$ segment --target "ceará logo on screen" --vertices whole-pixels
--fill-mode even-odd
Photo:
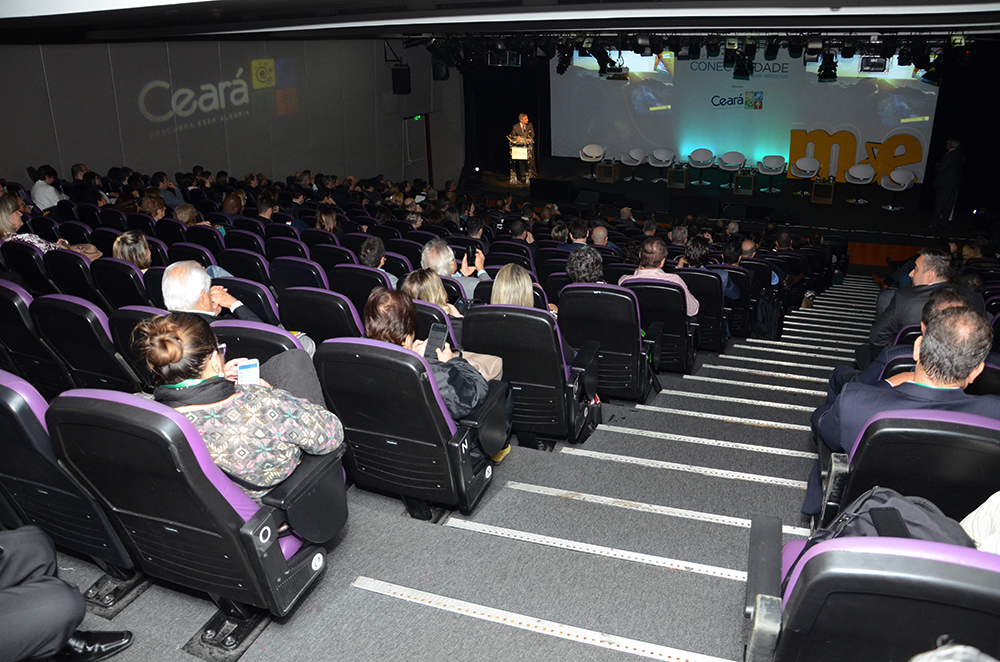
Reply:
[[[153,122],[166,122],[176,115],[180,117],[189,117],[197,111],[206,113],[224,109],[228,106],[241,106],[249,103],[249,92],[247,83],[241,77],[244,69],[240,68],[232,80],[219,81],[215,84],[206,83],[199,86],[199,92],[186,87],[173,90],[168,82],[163,80],[153,80],[146,84],[139,93],[138,103],[140,111],[144,117]]]
[[[712,105],[717,107],[736,106],[744,106],[744,97],[742,96],[725,97],[718,95],[714,95],[711,100]]]

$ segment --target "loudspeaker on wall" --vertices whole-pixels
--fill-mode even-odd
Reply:
[[[393,94],[400,95],[407,95],[411,93],[410,72],[409,65],[397,65],[392,67],[392,88]]]

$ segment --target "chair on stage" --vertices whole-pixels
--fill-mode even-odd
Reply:
[[[786,167],[785,157],[780,155],[769,155],[764,157],[757,164],[757,170],[759,175],[767,175],[769,178],[768,183],[768,187],[760,189],[761,192],[772,194],[781,192],[773,186],[773,176],[784,174]]]
[[[700,170],[704,170],[712,167],[715,162],[715,155],[710,149],[704,148],[700,148],[693,151],[689,157],[689,167]],[[710,183],[702,179],[700,174],[699,179],[691,182],[691,185],[702,186]]]
[[[793,195],[807,197],[812,194],[806,189],[808,181],[812,180],[819,174],[821,167],[820,163],[817,158],[805,156],[798,159],[795,163],[791,164],[790,170],[790,174],[795,177],[803,180],[802,186],[800,190],[793,193]]]
[[[734,187],[733,181],[734,173],[743,168],[746,162],[746,158],[741,152],[735,151],[731,151],[723,154],[718,160],[718,166],[721,170],[729,173],[729,179],[727,183],[720,185],[720,187],[732,190]]]
[[[648,157],[648,163],[652,166],[660,169],[659,176],[651,180],[651,183],[657,183],[669,180],[665,175],[664,170],[673,166],[676,156],[675,151],[667,148],[659,148],[654,150]]]
[[[861,163],[853,166],[846,171],[845,176],[845,181],[855,187],[864,186],[869,184],[874,180],[876,173],[872,165],[867,163]],[[846,200],[847,204],[863,205],[869,202],[855,193],[855,197]]]
[[[643,178],[636,176],[635,171],[636,167],[646,162],[648,155],[646,148],[633,148],[626,153],[622,154],[621,159],[622,164],[632,167],[632,174],[622,179],[624,181],[643,181]]]
[[[902,168],[897,168],[887,175],[883,175],[880,181],[881,188],[892,192],[892,197],[889,204],[881,206],[884,209],[891,212],[902,211],[904,207],[896,204],[899,192],[906,190],[912,187],[917,177],[913,171]]]
[[[597,179],[596,168],[596,164],[605,158],[605,148],[597,144],[589,144],[580,149],[579,156],[583,162],[591,164],[591,173],[583,177],[586,179]]]

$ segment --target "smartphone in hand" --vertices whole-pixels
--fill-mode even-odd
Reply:
[[[237,384],[242,385],[259,385],[260,381],[259,359],[247,359],[237,365]]]
[[[431,327],[424,353],[425,358],[437,358],[437,349],[444,349],[447,338],[447,328],[444,324],[434,323]]]

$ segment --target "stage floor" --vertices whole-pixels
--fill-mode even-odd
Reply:
[[[550,157],[539,161],[539,178],[569,183],[583,194],[583,201],[596,199],[605,207],[631,206],[637,219],[641,212],[663,212],[657,217],[666,220],[671,215],[704,212],[711,218],[729,218],[757,224],[772,221],[799,233],[817,229],[823,232],[850,232],[852,241],[877,244],[932,245],[941,236],[964,239],[976,236],[973,218],[956,216],[945,232],[925,228],[931,221],[931,209],[919,209],[921,194],[920,185],[898,194],[897,203],[905,209],[891,213],[880,206],[891,201],[892,194],[875,184],[859,187],[839,182],[835,184],[832,204],[812,203],[812,197],[802,197],[792,194],[802,188],[803,181],[776,176],[773,185],[780,193],[763,193],[759,190],[768,185],[766,177],[757,176],[752,196],[737,195],[721,186],[729,180],[729,173],[714,169],[688,172],[691,180],[699,175],[710,184],[703,186],[688,186],[685,190],[668,188],[665,182],[653,183],[649,181],[660,176],[659,170],[647,165],[637,168],[635,173],[645,181],[599,183],[584,177],[591,172],[590,166],[574,158]],[[516,200],[532,196],[529,186],[511,186],[506,172],[483,172],[483,188],[494,193],[513,193]],[[845,203],[857,193],[870,202],[864,206]],[[620,177],[630,176],[632,168],[619,164]],[[538,204],[550,201],[538,194],[536,186],[536,194],[531,201]]]

